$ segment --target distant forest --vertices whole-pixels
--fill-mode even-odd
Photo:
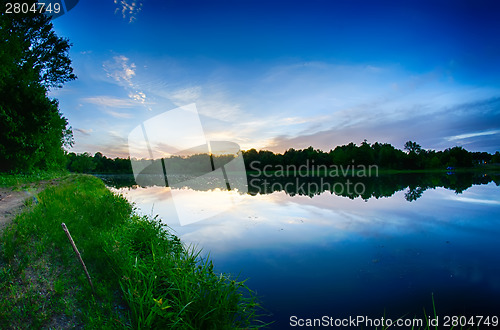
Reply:
[[[365,140],[359,146],[352,142],[346,145],[339,146],[327,152],[311,147],[304,149],[295,149],[291,148],[283,153],[274,153],[270,151],[250,149],[242,152],[247,171],[258,169],[262,169],[266,166],[293,165],[298,166],[313,162],[315,165],[338,166],[376,165],[382,169],[405,170],[416,170],[462,168],[470,168],[478,165],[500,163],[500,153],[491,154],[486,152],[470,152],[458,146],[441,151],[425,150],[417,142],[407,141],[402,151],[387,143],[382,144],[378,142],[371,144]],[[94,173],[132,174],[131,162],[129,158],[108,158],[98,151],[94,156],[88,153],[79,154],[71,153],[67,154],[67,167],[71,172]],[[203,166],[197,164],[204,164],[203,159],[207,160],[211,156],[201,154],[187,157],[173,156],[168,163],[173,163],[178,167],[191,170],[195,172],[203,172]],[[214,156],[214,163],[225,164],[234,156],[224,155],[222,156]]]

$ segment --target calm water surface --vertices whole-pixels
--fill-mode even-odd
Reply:
[[[487,180],[480,185],[473,185],[460,193],[438,186],[419,193],[415,200],[407,197],[419,187],[406,188],[400,184],[390,197],[372,198],[346,198],[327,191],[308,195],[289,195],[284,190],[265,194],[244,195],[229,191],[203,191],[204,202],[199,202],[200,191],[187,188],[182,191],[185,201],[191,201],[193,213],[211,215],[218,209],[217,201],[229,194],[236,202],[235,206],[203,221],[181,226],[176,219],[168,187],[131,187],[111,188],[135,203],[141,213],[159,215],[185,243],[194,244],[210,255],[219,271],[239,275],[240,279],[248,278],[248,286],[257,292],[270,315],[266,320],[275,320],[273,328],[287,328],[292,315],[304,318],[315,318],[326,315],[338,318],[360,315],[397,318],[404,315],[422,315],[423,308],[432,311],[431,294],[434,294],[438,315],[500,315],[500,197],[498,184]]]

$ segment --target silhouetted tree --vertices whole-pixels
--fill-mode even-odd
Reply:
[[[500,153],[498,150],[492,157],[492,158],[491,162],[494,163],[498,164],[499,162],[500,164]]]
[[[57,37],[48,17],[40,13],[7,14],[2,9],[0,16],[0,171],[27,171],[39,168],[57,168],[65,165],[63,146],[72,144],[72,132],[67,128],[68,122],[59,111],[57,100],[48,98],[47,92],[50,87],[61,87],[63,83],[76,78],[72,71],[68,52],[70,45],[67,40]],[[30,0],[25,2],[33,5],[37,1]],[[0,5],[4,8],[5,1],[1,0]]]
[[[422,150],[420,144],[419,146],[416,142],[408,141],[407,141],[404,146],[404,149],[408,151],[409,153],[413,153],[411,152],[418,154]]]

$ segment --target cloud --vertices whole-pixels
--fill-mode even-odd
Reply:
[[[140,91],[135,91],[137,92],[130,92],[128,95],[130,98],[142,104],[146,104],[146,94]]]
[[[233,95],[230,94],[225,86],[220,86],[212,83],[208,83],[202,86],[198,85],[189,85],[174,89],[168,86],[161,84],[161,88],[149,91],[157,98],[163,99],[162,105],[170,103],[175,106],[180,107],[184,106],[188,104],[195,103],[199,112],[203,117],[213,119],[219,121],[225,121],[227,127],[227,122],[241,120],[243,113],[239,104],[233,101]]]
[[[236,142],[244,149],[263,148],[281,152],[291,147],[304,148],[311,146],[325,150],[351,142],[360,143],[366,138],[370,142],[388,142],[401,149],[407,140],[416,141],[425,148],[441,150],[456,145],[467,145],[467,149],[490,151],[500,145],[497,134],[490,133],[500,130],[499,99],[487,99],[500,93],[498,89],[476,86],[461,85],[447,80],[438,72],[414,74],[397,65],[378,67],[369,64],[345,65],[317,62],[296,63],[253,67],[245,71],[219,63],[202,63],[203,69],[193,70],[180,63],[165,59],[161,70],[151,69],[159,66],[150,63],[150,69],[137,64],[125,55],[118,55],[103,64],[108,80],[124,89],[129,100],[89,98],[90,102],[108,107],[107,114],[119,118],[131,118],[130,114],[115,110],[141,104],[147,107],[152,106],[155,113],[195,102],[199,111],[205,132],[209,140],[224,140]],[[147,113],[134,113],[137,119],[147,116]]]
[[[95,97],[90,97],[81,99],[81,101],[101,106],[115,108],[130,108],[136,106],[136,104],[132,101],[133,100],[116,98],[108,96],[99,96]]]
[[[73,131],[75,131],[87,136],[90,136],[90,133],[94,132],[93,131],[93,129],[84,129],[74,128]]]
[[[350,142],[360,143],[366,138],[371,142],[387,142],[401,148],[408,139],[415,140],[427,148],[444,149],[454,145],[445,138],[465,134],[497,131],[499,127],[500,98],[498,89],[461,85],[445,81],[438,71],[416,75],[405,72],[400,66],[374,67],[368,65],[348,66],[316,63],[312,65],[294,65],[273,67],[254,82],[246,90],[249,99],[257,100],[249,109],[248,104],[253,101],[241,102],[244,114],[250,113],[267,125],[267,129],[257,123],[260,141],[267,139],[270,143],[262,147],[281,152],[291,147],[305,148],[311,145],[325,150]],[[484,134],[471,136],[468,140],[453,141],[460,144],[468,143],[468,149],[493,150],[494,141],[498,141],[498,135]],[[274,117],[274,122],[267,121]],[[278,114],[284,115],[279,119]]]
[[[190,87],[179,89],[171,93],[169,93],[169,98],[175,102],[176,104],[181,106],[187,104],[195,102],[201,95],[201,87],[199,86],[192,86],[194,87]]]
[[[475,198],[470,198],[456,195],[454,196],[449,196],[448,198],[449,200],[453,200],[461,202],[474,203],[481,204],[496,205],[500,205],[500,201],[498,200],[485,199]]]
[[[116,118],[132,118],[133,116],[131,114],[127,113],[114,111],[109,109],[105,109],[104,112]]]
[[[115,111],[110,109],[111,108],[123,109],[124,108],[132,108],[138,105],[137,103],[131,100],[127,99],[123,99],[106,96],[100,96],[96,97],[90,97],[81,99],[81,101],[88,103],[94,104],[99,106],[103,112],[116,118],[132,118],[133,116],[128,113]]]
[[[113,78],[116,82],[120,83],[124,83],[128,87],[133,87],[132,79],[135,75],[136,66],[135,63],[129,63],[129,58],[123,55],[113,56],[113,61],[108,61],[104,62],[103,67],[106,72],[108,77]]]
[[[119,56],[114,56],[112,61],[107,61],[103,63],[103,68],[107,75],[107,77],[111,78],[126,90],[128,93],[129,98],[144,105],[148,110],[152,110],[148,103],[146,94],[132,81],[136,75],[136,63],[131,62],[129,58],[123,55],[117,55]]]
[[[384,98],[359,105],[359,95],[369,99],[378,94],[372,91],[369,96],[362,93],[368,89],[364,84],[358,85],[345,84],[345,80],[353,71],[357,72],[355,79],[369,75],[379,74],[385,69],[367,66],[356,68],[344,66],[334,66],[319,62],[307,62],[297,64],[274,67],[264,72],[257,72],[249,77],[232,77],[230,68],[214,76],[218,78],[207,83],[177,89],[172,92],[163,91],[161,95],[179,105],[183,105],[189,102],[196,102],[207,135],[211,139],[235,141],[244,149],[253,148],[261,148],[272,143],[272,138],[286,134],[297,136],[321,131],[329,128],[335,123],[342,123],[346,126],[354,124],[368,114],[375,120],[379,114],[367,110],[377,103],[381,104],[388,101]],[[393,88],[388,84],[387,89]]]
[[[242,111],[240,105],[233,101],[225,86],[221,86],[212,84],[207,84],[203,86],[189,86],[170,91],[160,91],[157,95],[167,99],[177,106],[184,106],[191,103],[196,103],[200,115],[221,121],[229,122],[239,120],[242,118]]]
[[[271,142],[266,148],[275,151],[282,152],[290,147],[299,148],[305,148],[312,146],[325,150],[351,142],[360,143],[366,138],[370,142],[390,143],[401,149],[405,141],[411,140],[416,141],[425,148],[440,149],[445,149],[461,143],[458,138],[450,140],[450,136],[470,139],[467,143],[468,149],[493,152],[498,149],[500,142],[498,126],[500,119],[500,98],[491,98],[484,100],[461,104],[450,107],[444,107],[434,108],[431,114],[427,111],[419,111],[419,106],[410,106],[406,109],[401,109],[406,117],[381,116],[376,120],[369,116],[350,125],[333,126],[326,130],[310,134],[295,135],[288,135],[284,134],[273,138]],[[490,140],[480,139],[485,136]],[[476,134],[467,133],[472,131]]]
[[[117,7],[114,14],[121,13],[123,19],[128,19],[130,24],[131,23],[137,19],[137,15],[139,14],[142,9],[143,4],[142,1],[136,0],[114,0],[115,5],[117,5]]]
[[[78,132],[75,136],[75,147],[71,148],[71,152],[79,153],[88,152],[93,155],[97,152],[102,152],[105,156],[113,158],[117,157],[124,158],[128,157],[127,139],[122,136],[120,132],[121,128],[120,127],[110,128],[114,126],[107,124],[105,120],[100,120],[93,123],[98,126],[93,129],[74,129]],[[89,135],[83,133],[88,133],[93,132]]]
[[[445,138],[449,141],[451,141],[467,139],[480,136],[495,135],[500,133],[500,130],[491,130],[493,131],[488,131],[478,132],[463,134],[452,136]]]
[[[206,99],[200,100],[197,104],[200,114],[220,121],[226,122],[235,122],[239,121],[243,119],[243,113],[242,106],[238,104],[235,104],[229,101],[225,101],[216,97],[211,97]]]

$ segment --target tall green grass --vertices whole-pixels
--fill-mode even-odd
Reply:
[[[259,307],[252,291],[245,286],[244,282],[233,279],[229,275],[215,273],[211,260],[201,258],[199,251],[186,247],[156,218],[142,217],[134,213],[131,206],[123,197],[112,194],[98,179],[88,176],[70,176],[57,186],[50,187],[39,194],[37,205],[27,205],[32,209],[18,216],[3,234],[0,251],[0,320],[0,328],[19,327],[66,327],[113,328],[219,329],[259,327],[258,315]],[[61,227],[62,222],[66,223],[91,275],[96,292],[95,297]]]
[[[64,170],[59,171],[40,171],[31,173],[15,174],[4,173],[0,173],[0,187],[9,187],[18,189],[25,185],[36,185],[43,181],[58,179],[69,176],[69,172]]]

